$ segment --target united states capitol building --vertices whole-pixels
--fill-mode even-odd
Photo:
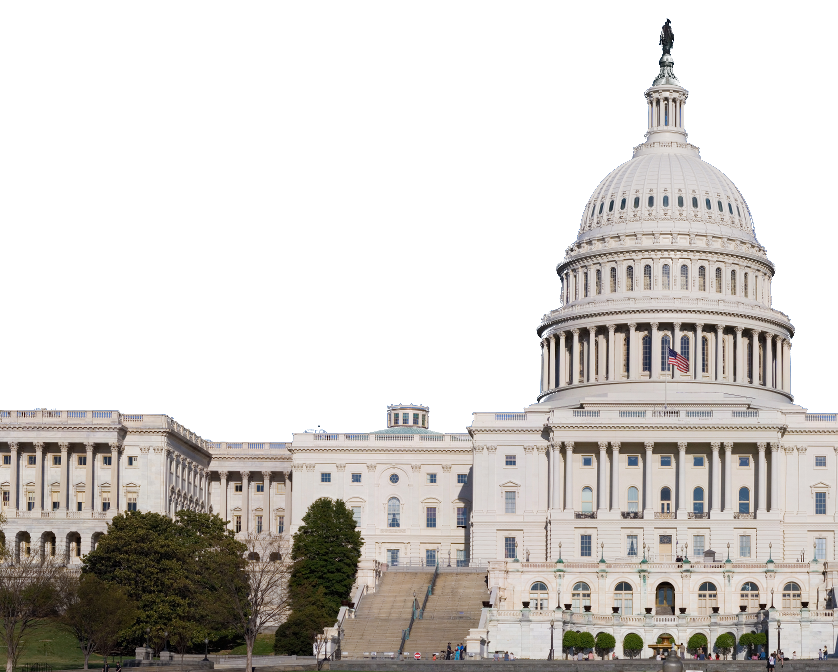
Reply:
[[[484,601],[465,635],[469,652],[480,656],[506,649],[519,657],[546,658],[553,628],[557,656],[564,630],[613,633],[621,656],[624,635],[637,632],[647,644],[668,632],[679,643],[700,632],[712,642],[721,633],[769,632],[770,648],[776,648],[777,624],[782,624],[782,650],[809,657],[825,645],[834,653],[838,627],[834,596],[838,473],[838,414],[813,414],[793,402],[791,383],[792,322],[771,304],[775,268],[757,237],[751,212],[742,194],[725,174],[703,160],[684,129],[688,92],[675,76],[670,42],[665,41],[660,70],[646,94],[646,141],[634,147],[631,159],[607,174],[585,203],[576,236],[557,265],[559,306],[544,315],[539,325],[541,387],[533,405],[511,412],[476,413],[463,434],[433,432],[429,406],[394,403],[378,431],[299,433],[288,443],[209,442],[167,416],[101,411],[0,411],[0,470],[5,542],[17,555],[36,553],[79,564],[117,512],[136,510],[173,514],[182,508],[219,513],[237,533],[293,533],[310,503],[323,496],[345,500],[366,540],[353,607],[342,609],[341,620],[348,625],[387,579],[401,571],[476,571],[486,577]],[[671,348],[689,362],[684,372],[669,364]]]

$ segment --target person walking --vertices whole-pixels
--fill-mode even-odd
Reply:
[[[449,642],[447,646],[446,656],[446,660],[448,660],[452,659],[452,652],[451,643]]]
[[[767,657],[767,668],[768,672],[772,672],[774,671],[775,663],[775,656],[773,652]]]

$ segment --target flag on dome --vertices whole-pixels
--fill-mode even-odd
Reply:
[[[675,365],[677,369],[683,373],[689,373],[689,363],[687,359],[671,348],[669,348],[668,357],[668,364]]]

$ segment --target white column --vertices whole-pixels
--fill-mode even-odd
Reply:
[[[611,511],[615,511],[619,513],[621,510],[621,499],[619,485],[620,461],[620,442],[611,441],[612,453],[611,464],[612,484]]]
[[[565,441],[565,510],[573,512],[574,508],[573,471],[573,451],[574,443]]]
[[[607,375],[609,381],[613,381],[616,379],[615,364],[615,331],[616,325],[610,323],[608,327],[607,366],[608,370]]]
[[[554,496],[555,482],[555,467],[554,452],[551,443],[547,449],[548,468],[547,469],[547,487],[548,509],[554,508],[555,494]]]
[[[673,325],[673,334],[672,349],[681,355],[681,350],[680,345],[681,335],[680,331],[681,323],[675,322]],[[673,379],[680,379],[681,374],[677,367],[669,366],[671,373]],[[678,278],[673,277],[673,283]],[[673,269],[673,276],[674,276],[674,267]]]
[[[18,510],[18,496],[19,448],[18,442],[13,441],[9,441],[11,455],[10,476],[10,502],[9,507],[15,514]]]
[[[451,508],[450,503],[452,502],[451,491],[451,482],[452,464],[442,464],[442,480],[443,502],[441,508],[438,512],[439,519],[438,523],[443,530],[456,532],[456,519],[453,526],[451,524]]]
[[[95,456],[94,443],[85,443],[86,453],[85,486],[85,499],[84,510],[91,513],[94,509],[94,494],[95,490],[94,477],[94,462]]]
[[[742,344],[743,344],[742,337],[743,327],[739,326],[735,327],[736,334],[735,351],[736,371],[735,378],[735,382],[741,383],[745,380],[744,371],[744,360]]]
[[[44,442],[34,442],[35,456],[35,500],[34,515],[40,517],[40,514],[43,510],[43,477],[44,469],[43,460]]]
[[[604,513],[608,507],[607,474],[607,457],[606,453],[608,442],[604,441],[599,441],[599,448],[598,475],[598,505],[597,510]]]
[[[703,371],[702,359],[703,349],[703,324],[697,323],[695,325],[694,364],[694,379],[701,379]]]
[[[220,481],[219,495],[220,497],[219,509],[218,513],[220,517],[224,522],[226,526],[229,521],[228,508],[227,504],[228,496],[228,484],[227,480],[228,476],[228,471],[219,471]]]
[[[784,339],[779,335],[775,337],[775,350],[774,348],[776,362],[775,367],[775,378],[774,385],[775,389],[781,390],[784,389],[784,382],[783,377],[785,368],[784,363],[785,352],[783,351],[782,346]]]
[[[658,328],[659,324],[656,321],[651,324],[651,355],[652,359],[651,374],[651,379],[656,380],[660,378],[660,370],[661,352],[660,337],[658,333]]]
[[[678,518],[685,517],[687,505],[686,490],[687,492],[686,475],[686,456],[687,442],[678,442],[678,448],[679,452],[678,459]]]
[[[724,482],[724,507],[723,511],[727,513],[733,513],[735,510],[732,494],[733,490],[732,467],[732,454],[733,442],[724,442],[725,456],[724,474],[723,478]]]
[[[719,454],[720,442],[711,442],[712,455],[711,474],[712,481],[711,490],[711,513],[718,513],[721,509],[721,463]]]
[[[629,380],[635,380],[639,379],[636,353],[637,349],[637,339],[635,330],[636,328],[636,323],[629,323],[629,339],[630,337],[629,346]]]
[[[552,390],[556,388],[555,378],[556,364],[556,335],[554,334],[549,337],[549,357],[548,380],[548,389]]]
[[[541,391],[544,392],[548,389],[549,356],[549,354],[547,339],[541,339],[541,358],[542,362],[541,385]]]
[[[790,340],[786,339],[783,342],[783,390],[788,393],[790,393],[790,354],[791,344]]]
[[[283,473],[285,481],[285,495],[284,499],[285,519],[285,530],[288,531],[293,522],[293,486],[292,471],[287,471]],[[373,519],[372,509],[373,505],[371,502],[367,515],[371,519]]]
[[[537,512],[546,512],[548,509],[548,491],[550,486],[548,477],[550,466],[547,461],[547,445],[536,445],[536,452],[537,490]]]
[[[566,369],[567,365],[566,344],[566,332],[562,331],[559,335],[559,376],[558,387],[561,388],[566,385],[567,377],[567,373]]]
[[[596,353],[596,327],[588,327],[589,335],[588,341],[589,345],[588,370],[587,382],[592,383],[595,381]]]
[[[570,375],[570,384],[574,385],[578,384],[579,376],[580,349],[579,346],[579,329],[577,328],[572,329],[573,340],[572,347],[572,354],[569,363],[571,368]]]
[[[265,494],[264,492],[265,514],[263,527],[263,531],[272,532],[275,528],[273,516],[273,511],[271,503],[271,471],[262,471]],[[342,479],[344,477],[339,475],[338,477]],[[267,529],[264,528],[266,524]]]
[[[488,445],[487,450],[488,472],[489,476],[488,483],[488,502],[487,512],[492,513],[496,512],[497,508],[498,490],[498,484],[495,477],[496,471],[496,456],[497,446],[493,445]]]
[[[469,480],[472,484],[473,496],[472,510],[476,512],[484,512],[487,510],[486,501],[486,489],[488,480],[487,467],[484,454],[484,447],[481,445],[473,445],[472,449],[473,455],[472,475]]]
[[[765,371],[765,375],[764,379],[766,388],[774,388],[774,366],[773,361],[772,338],[771,334],[766,333],[765,338],[765,350],[764,355]]]
[[[716,339],[716,362],[715,381],[723,381],[722,371],[723,373],[723,362],[722,358],[723,352],[724,325],[716,325],[716,330],[717,334]]]
[[[122,445],[117,442],[110,443],[111,453],[111,492],[113,513],[118,513],[120,510],[120,498],[119,494],[121,485],[120,468]]]
[[[562,512],[563,508],[562,466],[561,442],[555,442],[552,444],[553,478],[553,497],[551,500],[551,507]]]
[[[645,445],[644,471],[645,475],[644,498],[644,506],[645,516],[651,518],[653,510],[652,485],[652,451],[655,443],[648,440]]]
[[[757,443],[759,458],[759,481],[758,504],[758,512],[763,514],[766,510],[767,492],[767,474],[766,445],[764,442]]]
[[[751,385],[759,385],[759,339],[760,331],[753,329],[751,331],[752,346],[751,361],[751,369],[752,373],[751,380]]]
[[[525,458],[525,468],[524,472],[525,478],[524,498],[525,508],[525,513],[536,511],[535,501],[537,496],[536,487],[537,480],[535,458],[535,445],[524,446]]]
[[[242,533],[248,533],[250,529],[249,523],[250,509],[250,471],[241,471],[242,483]]]
[[[59,447],[61,454],[60,458],[61,462],[60,467],[59,483],[60,493],[60,502],[59,513],[66,513],[68,505],[67,498],[68,470],[69,466],[68,457],[68,452],[69,444],[66,442],[59,442]]]
[[[771,478],[770,509],[771,512],[780,512],[779,489],[780,465],[780,452],[781,450],[779,442],[773,442],[770,444],[771,452]]]

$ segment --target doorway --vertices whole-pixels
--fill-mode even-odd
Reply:
[[[674,615],[675,609],[674,599],[675,595],[674,587],[669,582],[665,582],[658,585],[656,590],[655,615]]]
[[[671,556],[672,554],[672,535],[659,535],[658,560],[664,562],[668,562],[672,560]]]

